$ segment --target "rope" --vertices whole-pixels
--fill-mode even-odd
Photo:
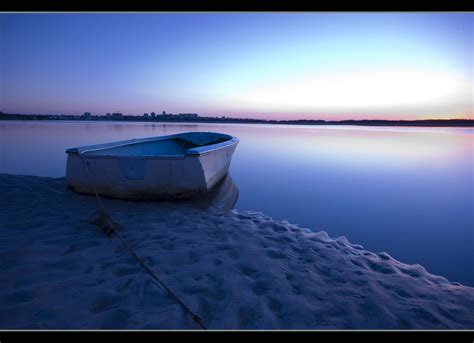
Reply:
[[[88,173],[90,180],[92,186],[95,193],[95,195],[102,209],[105,211],[105,208],[99,196],[93,180],[89,165],[89,161],[84,162],[83,158],[82,160],[81,158],[82,163],[86,166],[86,169]]]
[[[183,303],[175,293],[162,281],[159,278],[156,274],[137,254],[133,248],[125,239],[114,226],[110,228],[119,238],[122,242],[129,250],[135,258],[140,264],[158,284],[164,291],[182,307],[185,312],[189,314],[193,321],[198,324],[200,328],[206,330],[207,328],[203,323],[199,315],[195,314],[187,305]],[[103,204],[95,186],[89,166],[89,162],[82,160],[83,164],[85,165],[89,175],[91,184],[95,193],[97,199],[101,206],[103,211],[108,215]]]

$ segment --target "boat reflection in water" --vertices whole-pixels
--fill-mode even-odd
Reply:
[[[207,193],[195,196],[195,197],[183,200],[177,200],[177,202],[205,209],[207,208],[214,207],[226,210],[230,210],[234,208],[239,196],[239,191],[237,186],[229,173],[225,176]]]

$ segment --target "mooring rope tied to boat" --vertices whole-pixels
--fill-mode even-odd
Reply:
[[[86,166],[86,171],[87,171],[94,191],[97,199],[102,209],[105,211],[105,208],[102,201],[98,194],[97,190],[93,181],[92,175],[90,171],[89,162],[89,161],[84,162],[83,158],[82,160],[81,159],[82,163]]]
[[[90,180],[92,186],[96,196],[102,209],[103,215],[109,218],[105,218],[116,225],[108,225],[106,232],[107,236],[112,232],[117,235],[122,242],[129,250],[135,258],[140,264],[166,293],[174,300],[183,308],[185,312],[189,314],[194,322],[198,324],[200,328],[205,329],[208,328],[204,325],[200,316],[195,313],[185,304],[179,298],[156,274],[145,262],[142,258],[140,258],[133,248],[118,231],[115,226],[120,226],[113,222],[110,216],[106,210],[104,205],[98,193],[93,180],[92,174],[89,167],[89,162],[82,159],[83,164],[87,170]]]

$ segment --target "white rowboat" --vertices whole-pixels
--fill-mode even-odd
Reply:
[[[102,196],[133,200],[139,200],[181,198],[208,192],[227,174],[233,154],[239,141],[238,138],[225,134],[209,132],[189,132],[157,137],[130,140],[66,149],[68,156],[66,171],[66,181],[68,188],[78,193],[95,194],[95,190]]]

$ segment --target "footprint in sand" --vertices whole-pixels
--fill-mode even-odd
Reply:
[[[193,264],[199,262],[200,258],[199,254],[198,254],[195,252],[189,252],[188,255],[187,263],[189,264]]]
[[[102,243],[100,243],[96,241],[85,241],[87,242],[83,242],[75,243],[71,244],[67,250],[63,253],[63,255],[67,255],[72,253],[86,249],[100,245]]]
[[[238,316],[239,328],[251,328],[256,326],[255,323],[255,319],[256,319],[258,315],[256,311],[253,308],[249,307],[243,307],[238,310]]]
[[[260,296],[260,295],[264,295],[268,293],[270,287],[268,285],[265,281],[258,281],[252,286],[252,290],[254,294]]]
[[[287,232],[288,230],[285,226],[285,225],[280,224],[276,223],[275,222],[272,226],[274,232],[283,233],[283,232]]]
[[[242,273],[248,277],[252,278],[253,279],[257,276],[259,275],[258,270],[255,269],[247,266],[242,266],[241,269]]]
[[[233,259],[238,259],[240,256],[240,252],[237,250],[231,250],[227,252],[228,256]]]
[[[284,259],[288,257],[282,252],[274,249],[273,249],[268,249],[267,254],[270,258],[277,259]]]
[[[133,267],[131,268],[121,268],[115,271],[114,274],[118,277],[124,276],[132,274],[139,272],[139,269],[135,267],[133,269]]]
[[[107,310],[113,309],[119,306],[118,304],[122,298],[123,297],[117,296],[105,296],[103,297],[102,297],[98,300],[92,305],[91,312],[95,313],[99,313],[103,312]]]
[[[404,274],[408,275],[412,277],[417,278],[421,277],[422,274],[421,271],[416,269],[416,267],[403,268],[399,267],[397,268]]]
[[[294,285],[292,287],[292,292],[297,295],[300,295],[301,293],[301,289],[298,287]]]
[[[123,309],[117,309],[109,311],[105,314],[101,327],[103,329],[120,329],[126,327],[127,327],[127,323],[130,316],[128,312],[129,311],[127,311]]]
[[[279,317],[281,316],[282,304],[275,298],[271,296],[268,296],[267,299],[267,303],[269,308],[275,315]]]
[[[366,259],[366,263],[367,263],[371,270],[384,274],[391,274],[396,273],[396,272],[393,267],[385,263],[376,263],[370,260],[371,259]]]
[[[128,278],[126,282],[122,283],[119,285],[115,286],[114,290],[118,293],[119,292],[123,291],[129,288],[133,281],[133,279],[132,278]]]

